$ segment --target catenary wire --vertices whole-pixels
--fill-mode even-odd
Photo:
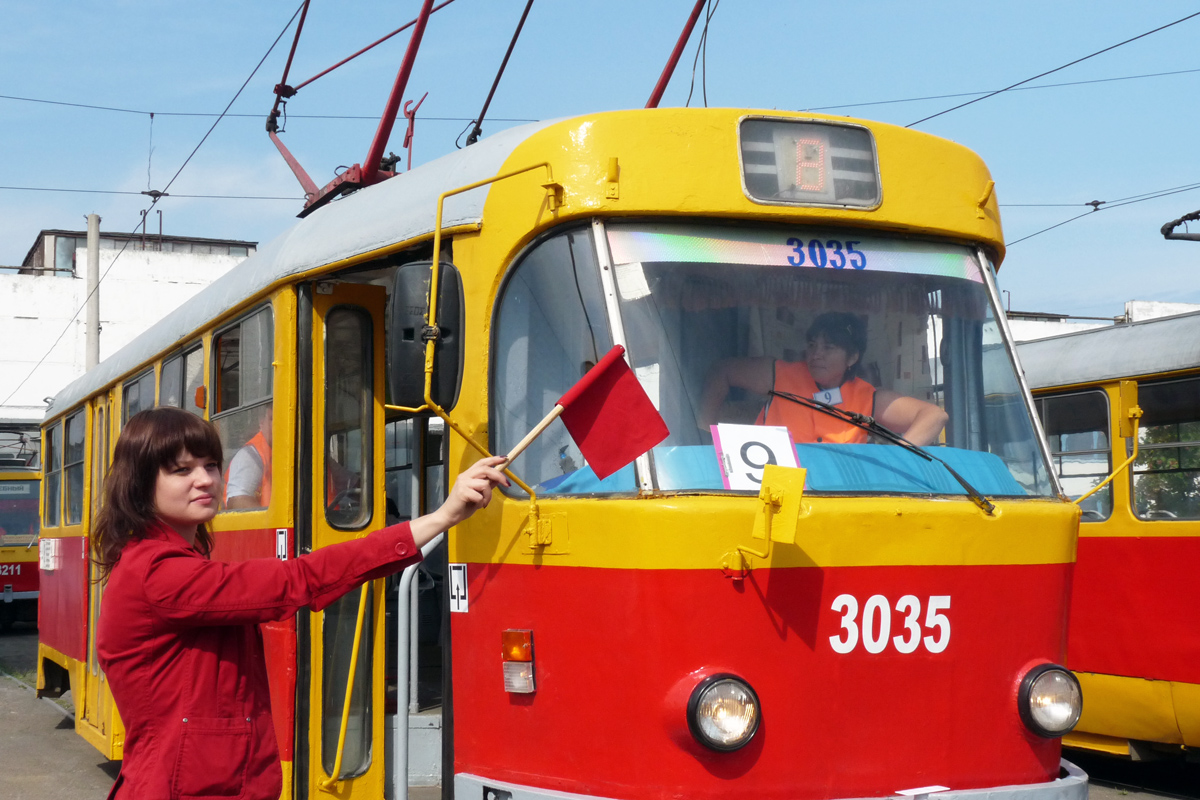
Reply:
[[[183,112],[151,111],[0,94],[0,100],[8,100],[94,110],[146,115],[154,114],[161,117],[218,117],[218,112]],[[1175,76],[1200,72],[1200,68],[1188,69],[1027,86],[1014,87],[1010,91],[1030,91],[1123,81]],[[965,97],[978,97],[996,93],[997,90],[976,91],[821,106],[806,107],[804,111],[824,111]],[[355,120],[377,120],[379,115],[309,114],[288,114],[290,119]],[[424,121],[459,122],[472,122],[474,118],[417,115],[417,119]],[[517,123],[538,122],[533,118],[509,118],[491,117],[492,121]],[[224,117],[262,120],[262,114],[242,113],[227,113]]]
[[[1095,206],[1090,210],[1005,244],[1009,247],[1072,222],[1092,215],[1098,212],[1108,210],[1189,191],[1200,189],[1200,183],[1196,183],[1131,197],[1105,203]]]
[[[1128,39],[1067,63],[1063,65],[1018,82],[1004,88],[925,117],[905,126],[910,128],[914,126],[951,112],[994,96],[1064,69],[1099,55],[1179,24],[1196,17],[1200,16],[1200,12],[1195,12],[1180,19]]]
[[[60,333],[42,356],[4,400],[0,402],[0,406],[6,405],[42,365],[72,326],[75,320],[84,309],[92,295],[99,290],[101,284],[131,243],[132,239],[128,239],[123,245],[100,276],[95,287],[87,294],[82,305],[73,313]],[[296,18],[304,4],[302,3],[297,9],[271,45],[226,107],[226,113],[257,72]],[[163,194],[179,176],[204,143],[223,117],[224,113],[212,125],[163,189]],[[164,195],[160,194],[154,197],[143,215],[143,220]],[[137,225],[130,234],[136,233]]]
[[[1189,74],[1200,72],[1200,68],[1189,69],[1075,81],[1015,87],[1011,91],[1030,91],[1123,81]],[[810,111],[823,111],[882,105],[899,104],[941,99],[951,99],[961,97],[983,96],[990,93],[994,94],[997,90],[987,90],[896,99],[811,107],[803,110]]]
[[[62,188],[18,186],[0,186],[0,190],[47,192],[119,195],[145,195],[145,192],[133,191]],[[184,194],[171,193],[164,195],[172,198],[189,199],[255,200],[285,200],[294,202],[298,200],[302,201],[304,197],[284,196],[260,196],[226,195]]]

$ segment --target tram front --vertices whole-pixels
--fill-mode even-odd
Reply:
[[[1061,667],[1078,512],[1061,498],[1001,314],[989,251],[963,238],[846,222],[855,214],[797,213],[791,222],[770,215],[596,216],[561,222],[524,246],[503,273],[487,332],[487,430],[492,452],[508,452],[598,359],[617,343],[670,429],[668,439],[617,473],[599,479],[560,422],[554,423],[513,465],[536,497],[514,488],[463,526],[450,542],[454,784],[458,797],[722,798],[852,798],[940,792],[956,795],[1002,787],[1014,797],[1086,798],[1086,777],[1060,760],[1060,738],[1078,719],[1081,699],[1075,680]],[[851,183],[840,185],[842,206],[879,207],[879,189]],[[742,133],[743,166],[755,164],[744,144],[786,135]],[[832,149],[854,155],[854,141],[825,141]],[[744,188],[754,200],[754,171],[743,170]],[[803,143],[790,142],[781,152],[804,154]]]

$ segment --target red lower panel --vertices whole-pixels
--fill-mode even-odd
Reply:
[[[265,650],[274,724],[281,760],[292,761],[294,749],[294,721],[296,662],[296,627],[294,617],[281,622],[260,625]],[[216,533],[212,557],[218,560],[233,562],[257,558],[276,558],[276,528]],[[293,530],[288,528],[288,553],[293,552],[292,544]]]
[[[87,637],[88,563],[86,549],[87,540],[83,537],[57,538],[58,555],[56,569],[40,572],[39,617],[38,629],[40,642],[78,661],[86,660]]]
[[[15,561],[9,556],[0,556],[0,590],[9,585],[13,592],[38,592],[39,580],[39,564],[37,560],[29,561]],[[36,557],[36,550],[32,551]]]
[[[743,585],[724,578],[719,571],[627,570],[471,564],[468,568],[469,612],[453,614],[455,770],[550,789],[627,798],[782,798],[793,800],[890,795],[899,790],[938,784],[963,789],[1047,781],[1058,775],[1059,743],[1031,735],[1019,721],[1016,699],[1018,680],[1033,662],[1062,661],[1071,565],[757,569]],[[734,753],[716,753],[697,745],[686,729],[684,704],[700,673],[732,672],[751,683],[762,701],[762,727],[750,745]],[[931,596],[949,597],[950,640],[943,652],[931,652],[923,643],[910,655],[899,652],[893,640],[877,635],[885,617],[892,635],[912,640],[899,601],[909,594],[919,599],[921,636],[937,640],[941,632],[927,620]],[[502,685],[501,630],[532,629],[537,691],[531,695],[506,694]],[[855,597],[859,630],[869,603],[877,653],[866,652],[862,639],[848,654],[835,653],[829,637],[844,638],[842,612],[831,608],[842,594]]]
[[[1200,684],[1200,537],[1088,537],[1079,539],[1070,620],[1068,665],[1077,671]]]

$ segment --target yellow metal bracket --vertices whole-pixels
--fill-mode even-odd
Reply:
[[[618,158],[613,157],[608,160],[608,164],[606,174],[606,180],[605,197],[608,199],[619,199],[619,177],[620,171]]]
[[[980,219],[986,219],[986,206],[994,194],[995,184],[995,180],[989,180],[986,186],[983,194],[977,202],[977,217]]]
[[[772,542],[795,544],[806,475],[806,469],[767,465],[764,470],[761,487],[758,497],[761,503],[761,513],[756,515],[751,536],[766,541],[765,550],[761,552],[740,544],[723,559],[722,571],[736,580],[742,580],[753,568],[751,557],[767,560],[770,555]]]

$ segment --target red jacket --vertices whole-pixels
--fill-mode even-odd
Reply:
[[[243,800],[277,800],[281,792],[281,772],[272,718],[263,646],[257,623],[286,619],[306,607],[319,611],[356,586],[394,572],[421,559],[406,522],[355,541],[334,545],[293,560],[257,559],[232,564],[208,560],[192,550],[175,531],[160,525],[126,546],[105,587],[97,633],[98,655],[126,729],[124,763],[110,797],[131,800],[225,797]]]

